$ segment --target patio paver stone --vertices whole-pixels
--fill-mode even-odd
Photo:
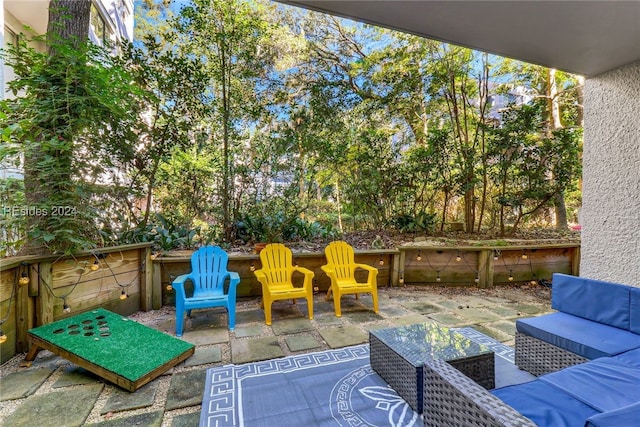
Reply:
[[[519,313],[524,314],[524,317],[528,317],[530,315],[536,315],[545,313],[549,311],[548,307],[542,306],[543,305],[531,304],[517,303],[512,306]]]
[[[276,335],[292,334],[314,330],[312,323],[308,319],[302,318],[295,318],[293,319],[283,319],[277,322],[272,322],[271,326],[274,333]]]
[[[413,324],[422,323],[430,323],[434,321],[426,316],[419,314],[409,314],[409,315],[398,317],[399,318],[390,319],[393,324],[397,326],[409,325]]]
[[[173,418],[171,423],[171,427],[192,427],[198,425],[200,418],[200,412],[193,412],[195,413],[181,414],[174,417]]]
[[[105,384],[93,384],[28,397],[15,411],[3,420],[3,425],[14,427],[53,426],[63,426],[67,427],[80,426],[90,413]]]
[[[319,330],[319,333],[331,348],[339,348],[341,347],[355,345],[368,342],[368,332],[365,331],[355,326],[349,325],[342,326],[323,328]]]
[[[117,412],[142,408],[153,405],[158,385],[157,381],[152,381],[139,389],[132,393],[128,391],[118,388],[114,389],[113,393],[109,397],[101,411],[101,415],[111,412]]]
[[[258,308],[259,309],[255,309],[240,311],[236,311],[236,330],[238,325],[247,324],[245,323],[264,322],[265,320],[265,315],[263,310]]]
[[[220,347],[216,346],[208,346],[206,347],[197,347],[193,355],[184,361],[184,366],[187,367],[201,365],[205,364],[216,363],[222,361],[222,353]]]
[[[466,319],[472,323],[476,323],[496,321],[501,318],[496,314],[483,308],[476,308],[472,307],[467,309],[461,309],[456,311],[454,315],[460,316]]]
[[[440,323],[451,326],[461,326],[468,321],[455,314],[449,313],[435,313],[428,316]]]
[[[486,307],[485,309],[490,311],[495,314],[501,318],[518,318],[518,313],[512,306],[498,305],[491,307]]]
[[[383,319],[381,316],[373,312],[371,308],[359,311],[350,311],[345,312],[343,311],[342,315],[347,317],[351,321],[358,324],[379,321]]]
[[[429,314],[437,312],[443,311],[443,307],[433,304],[429,302],[407,302],[402,305],[413,311],[423,314]]]
[[[464,308],[472,308],[483,307],[493,304],[486,299],[482,297],[463,295],[459,295],[446,300],[440,301],[439,300],[438,304],[450,309],[457,309],[461,306]]]
[[[216,327],[218,328],[213,328],[194,330],[185,330],[181,339],[197,346],[223,343],[229,341],[229,333],[227,327]]]
[[[127,427],[134,426],[157,427],[161,427],[164,413],[161,409],[156,411],[139,414],[128,417],[114,419],[108,420],[93,424],[90,426],[101,427]]]
[[[263,334],[263,330],[262,325],[251,325],[247,326],[238,326],[234,329],[234,333],[236,338],[242,338],[260,336]]]
[[[34,393],[38,388],[55,370],[48,368],[38,368],[25,371],[18,372],[10,374],[2,378],[2,387],[0,387],[0,401],[12,400],[26,397]]]
[[[54,388],[60,388],[65,387],[99,382],[100,378],[85,369],[74,365],[71,366],[66,368],[57,380],[52,386]]]
[[[172,376],[170,385],[167,396],[166,406],[166,410],[171,410],[196,405],[201,403],[206,377],[206,369],[199,369],[176,373]]]
[[[262,338],[258,338],[238,341],[231,344],[231,358],[232,363],[237,364],[270,359],[281,357],[285,355],[278,342],[277,338],[273,337],[264,337]]]
[[[318,348],[323,345],[311,335],[303,334],[305,335],[295,335],[286,337],[285,341],[289,349],[293,352]]]

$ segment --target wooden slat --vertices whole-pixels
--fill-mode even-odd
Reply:
[[[51,270],[52,266],[51,262],[47,261],[48,262],[43,262],[38,265],[39,287],[39,297],[37,307],[37,324],[41,325],[53,322],[54,320],[54,314],[53,310],[55,299],[52,293],[53,291],[50,287],[52,280]]]
[[[148,311],[152,309],[153,305],[153,267],[151,261],[151,248],[145,248],[140,251],[140,258],[144,260],[143,270],[140,276],[140,290],[141,298],[140,309],[143,311]]]
[[[93,272],[90,267],[95,263],[97,257],[86,257],[59,261],[53,264],[53,288],[58,288],[105,278],[114,275],[119,276],[120,274],[135,270],[139,270],[140,266],[140,256],[137,250],[135,251],[126,251],[121,253],[115,253],[105,254],[104,258],[99,260],[99,264],[100,268]]]
[[[15,281],[16,281],[19,274],[19,267],[18,267],[0,272],[0,301],[4,301],[8,300],[11,296],[14,286]]]
[[[27,351],[28,347],[27,332],[33,325],[33,302],[31,298],[29,298],[29,290],[28,286],[19,286],[16,295],[17,297],[15,302],[16,310],[16,352],[22,352]]]

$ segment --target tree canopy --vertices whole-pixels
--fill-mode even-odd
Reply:
[[[165,249],[211,242],[231,244],[239,240],[285,240],[332,236],[348,230],[392,228],[415,233],[442,230],[451,222],[462,222],[467,232],[495,229],[504,235],[526,224],[555,224],[566,227],[561,215],[575,216],[580,204],[579,190],[581,138],[581,80],[575,76],[409,35],[265,1],[194,0],[178,8],[165,8],[164,2],[147,0],[138,5],[135,43],[122,46],[116,58],[85,42],[82,49],[71,49],[69,40],[46,39],[49,47],[64,56],[60,70],[47,66],[51,52],[38,52],[25,42],[4,55],[19,77],[12,85],[17,97],[1,104],[4,145],[0,160],[39,165],[34,173],[43,183],[58,175],[66,183],[44,198],[47,204],[76,207],[74,220],[47,215],[45,223],[27,223],[22,216],[2,215],[3,226],[19,231],[0,250],[6,256],[19,248],[24,235],[54,251],[73,251],[89,245],[150,241]],[[54,122],[75,108],[73,103],[84,106],[64,131]],[[17,194],[1,193],[3,205],[32,203]],[[34,149],[49,149],[36,156]]]

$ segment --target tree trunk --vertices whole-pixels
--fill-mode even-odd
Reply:
[[[65,124],[58,120],[54,123],[48,121],[40,124],[46,130],[38,140],[34,141],[29,148],[25,150],[24,171],[25,199],[27,206],[35,208],[45,205],[54,192],[61,190],[51,183],[41,181],[40,173],[41,163],[46,155],[56,157],[59,164],[66,164],[71,165],[74,154],[73,149],[43,152],[42,143],[45,139],[55,134],[60,139],[74,138],[65,131]],[[55,43],[64,40],[70,40],[74,46],[79,46],[88,39],[90,16],[91,0],[51,0],[49,7],[49,17],[47,29],[49,61],[52,62],[57,60],[56,52],[54,47]],[[48,250],[40,242],[33,239],[29,233],[19,254],[42,254]],[[27,217],[26,229],[32,232],[44,226],[46,218],[41,216],[32,215]],[[71,178],[59,180],[70,182]],[[64,173],[71,174],[69,169]]]
[[[560,110],[558,98],[558,92],[556,78],[556,69],[549,69],[548,79],[548,88],[547,92],[550,115],[550,120],[549,133],[562,127],[560,116]],[[561,190],[555,197],[555,206],[556,228],[559,230],[565,230],[568,228],[568,224],[565,200],[563,192]]]
[[[56,36],[62,39],[68,39],[73,40],[76,45],[86,41],[88,37],[89,31],[91,4],[91,0],[51,0],[49,6],[49,11],[47,33],[49,40],[55,40]]]

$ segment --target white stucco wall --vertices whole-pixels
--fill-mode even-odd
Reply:
[[[585,84],[583,181],[582,238],[580,276],[616,282],[640,287],[640,62],[588,79]]]

